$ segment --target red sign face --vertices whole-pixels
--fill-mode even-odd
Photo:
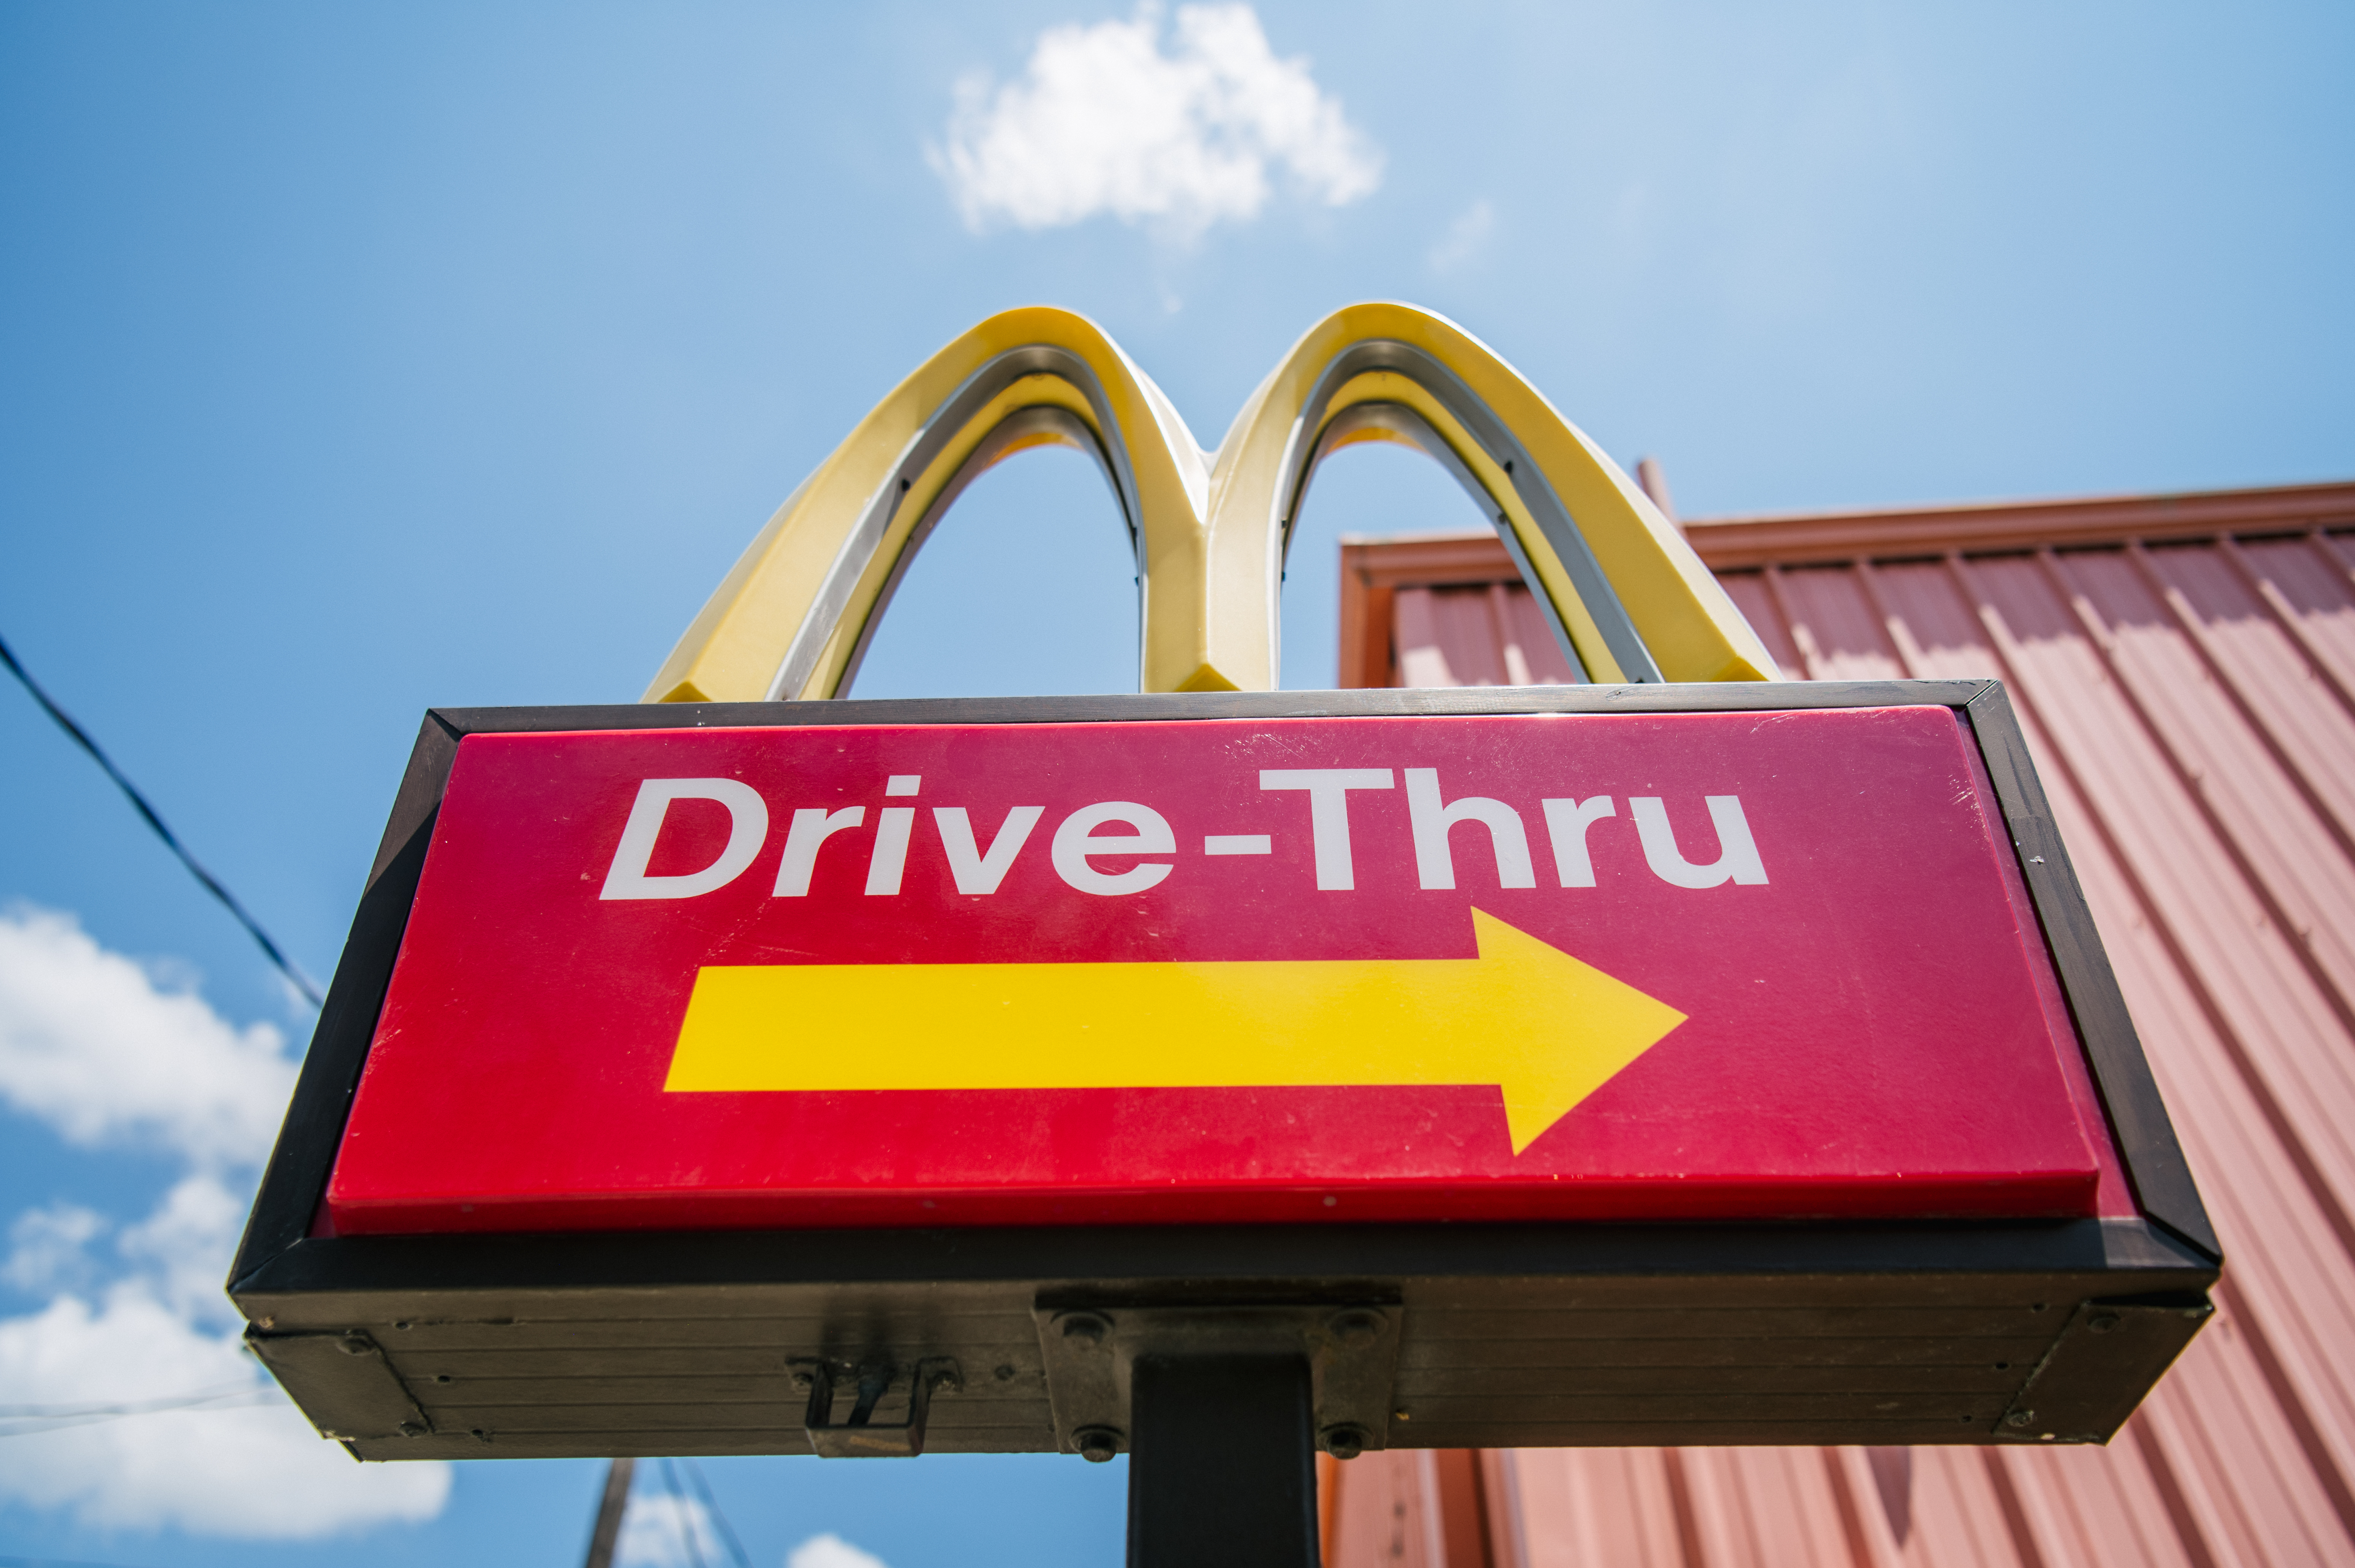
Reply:
[[[1951,711],[1927,707],[1789,712],[480,734],[463,740],[329,1192],[325,1222],[341,1234],[566,1228],[1413,1219],[2031,1215],[2133,1212],[1978,758]]]

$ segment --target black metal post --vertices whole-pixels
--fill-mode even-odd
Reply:
[[[1300,1356],[1140,1357],[1132,1372],[1127,1568],[1317,1568],[1320,1557],[1316,1523],[1311,1384],[1308,1365]]]

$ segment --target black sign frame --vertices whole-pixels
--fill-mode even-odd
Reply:
[[[253,1345],[318,1425],[366,1459],[854,1451],[809,1399],[810,1368],[885,1369],[876,1431],[916,1429],[890,1451],[1082,1449],[1051,1399],[1051,1322],[1323,1310],[1381,1319],[1395,1343],[1389,1398],[1352,1445],[1416,1447],[2105,1442],[2205,1320],[2222,1258],[2000,682],[1972,680],[1732,683],[429,710],[426,715],[229,1279]],[[697,727],[1112,722],[1224,718],[1769,711],[1908,705],[1955,709],[1984,758],[2141,1217],[2080,1221],[1428,1224],[978,1227],[336,1237],[313,1234],[348,1110],[375,1031],[458,742],[467,734]]]

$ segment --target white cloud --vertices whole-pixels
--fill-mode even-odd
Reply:
[[[0,1265],[0,1280],[24,1293],[37,1294],[79,1287],[92,1277],[95,1266],[86,1251],[88,1245],[109,1227],[105,1218],[95,1212],[66,1202],[20,1214],[9,1229],[10,1253],[5,1265]]]
[[[629,1499],[615,1552],[616,1568],[687,1568],[698,1560],[712,1563],[719,1555],[718,1539],[707,1510],[700,1501],[653,1491],[637,1491]],[[697,1551],[689,1551],[687,1539],[691,1532]]]
[[[145,1219],[123,1229],[104,1263],[92,1245],[111,1227],[104,1216],[68,1202],[21,1213],[9,1228],[10,1252],[0,1279],[26,1293],[55,1292],[41,1310],[0,1320],[0,1388],[15,1414],[0,1421],[0,1500],[72,1512],[84,1525],[111,1530],[175,1529],[247,1539],[300,1540],[438,1515],[451,1492],[452,1467],[437,1462],[362,1466],[317,1433],[242,1350],[237,1316],[221,1289],[247,1203],[226,1172],[254,1168],[266,1152],[294,1075],[277,1031],[262,1023],[239,1031],[191,992],[172,991],[131,959],[102,949],[66,915],[22,909],[0,915],[0,1098],[80,1143],[134,1137],[179,1153],[193,1165]],[[210,1395],[204,1406],[99,1417],[106,1405],[149,1405]]]
[[[1314,79],[1305,58],[1277,59],[1254,11],[1246,5],[1187,5],[1177,10],[1167,52],[1158,8],[1148,4],[1131,21],[1052,26],[1039,37],[1023,79],[996,87],[985,72],[962,80],[943,147],[927,150],[969,226],[977,230],[997,218],[1031,230],[1073,224],[1101,214],[1159,227],[1181,240],[1193,238],[1217,221],[1256,217],[1271,196],[1276,168],[1308,199],[1337,207],[1370,194],[1380,185],[1382,155]]]
[[[450,1467],[437,1462],[361,1467],[336,1445],[322,1440],[297,1410],[261,1377],[232,1332],[206,1333],[167,1305],[142,1280],[119,1285],[98,1307],[76,1296],[59,1296],[41,1312],[0,1321],[0,1382],[12,1404],[66,1406],[248,1390],[254,1404],[144,1414],[6,1437],[0,1496],[38,1509],[70,1509],[81,1522],[94,1528],[147,1530],[174,1526],[198,1533],[274,1540],[308,1539],[366,1525],[431,1519],[444,1506],[451,1486]]]
[[[71,1142],[89,1146],[129,1138],[156,1141],[202,1164],[257,1164],[267,1152],[292,1087],[295,1070],[278,1031],[265,1022],[235,1029],[191,991],[167,990],[133,960],[101,948],[69,915],[20,907],[0,915],[0,1097],[16,1109],[46,1121]]]
[[[160,1207],[145,1220],[123,1232],[117,1244],[120,1255],[143,1272],[152,1291],[176,1314],[188,1320],[211,1319],[227,1325],[239,1321],[226,1296],[224,1282],[248,1204],[209,1173],[186,1176],[168,1192]]]
[[[812,1537],[792,1550],[785,1562],[785,1568],[888,1568],[882,1560],[829,1532]]]
[[[1453,220],[1445,233],[1430,251],[1427,260],[1433,271],[1449,271],[1474,259],[1487,249],[1495,229],[1495,212],[1487,198],[1476,199]]]

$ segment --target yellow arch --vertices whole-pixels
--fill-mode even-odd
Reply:
[[[1629,479],[1502,359],[1445,319],[1406,304],[1347,306],[1311,328],[1249,400],[1214,456],[1206,456],[1165,396],[1099,327],[1071,312],[1030,307],[994,315],[944,347],[899,386],[782,506],[707,602],[645,694],[647,701],[830,698],[845,687],[908,564],[937,519],[973,478],[1014,451],[1050,441],[1079,447],[1097,459],[1126,518],[1136,552],[1142,609],[1140,684],[1145,691],[1273,689],[1277,670],[1279,587],[1289,528],[1316,465],[1338,446],[1367,439],[1405,441],[1431,451],[1488,511],[1578,668],[1598,682],[1769,679],[1776,673],[1771,656],[1689,546]]]

